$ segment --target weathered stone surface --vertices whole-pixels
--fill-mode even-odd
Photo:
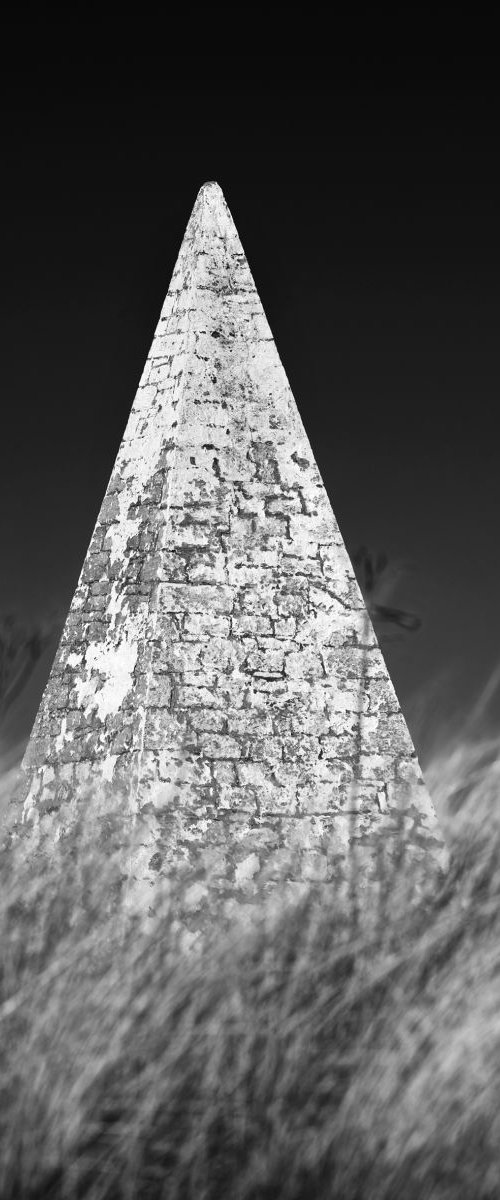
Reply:
[[[415,759],[414,750],[233,223],[218,185],[206,184],[196,201],[25,758],[25,817],[36,820],[48,805],[55,830],[62,801],[71,789],[104,779],[136,812],[153,803],[143,852],[133,867],[145,890],[180,861],[208,862],[230,896],[246,895],[260,878],[274,879],[284,856],[291,855],[288,876],[294,880],[344,878],[352,842],[362,847],[367,875],[377,873],[376,841],[394,837],[394,811],[401,807],[409,849],[442,852],[433,810]]]

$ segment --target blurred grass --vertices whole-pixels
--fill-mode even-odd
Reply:
[[[34,868],[23,857],[21,845],[3,849],[0,901],[0,1197],[10,1198],[217,1200],[435,1200],[500,1196],[500,835],[497,812],[498,746],[459,747],[435,766],[439,809],[452,849],[452,866],[444,881],[430,870],[424,891],[414,900],[411,863],[391,868],[375,905],[357,894],[341,905],[333,886],[309,887],[294,904],[277,887],[272,900],[264,893],[251,924],[237,920],[226,930],[214,924],[187,953],[180,936],[174,900],[165,898],[154,917],[138,918],[122,906],[116,838],[97,846],[91,804],[71,834]]]

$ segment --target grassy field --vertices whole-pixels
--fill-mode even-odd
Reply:
[[[206,933],[189,954],[180,944],[174,914],[166,902],[158,916],[140,921],[112,904],[118,869],[113,853],[95,852],[90,819],[34,873],[13,850],[3,853],[0,901],[0,1017],[1,1021],[0,1198],[163,1198],[170,1200],[405,1200],[479,1200],[500,1195],[500,832],[497,809],[498,757],[494,744],[458,748],[434,767],[434,788],[453,849],[453,864],[445,881],[430,874],[424,895],[410,903],[411,875],[407,867],[387,880],[379,905],[339,907],[333,889],[311,890],[295,904],[270,905],[264,896],[252,927]]]

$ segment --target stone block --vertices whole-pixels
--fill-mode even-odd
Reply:
[[[241,756],[241,746],[238,740],[228,735],[220,735],[208,733],[200,733],[198,740],[200,752],[207,758],[218,759],[239,759]]]
[[[279,649],[265,649],[251,650],[246,656],[244,662],[244,667],[247,672],[266,678],[280,677],[283,673],[285,658],[284,650],[281,646]]]
[[[272,735],[273,729],[273,724],[270,713],[265,709],[258,709],[252,706],[251,708],[245,708],[239,711],[231,711],[227,713],[226,717],[229,733],[242,737],[255,736],[262,738]]]
[[[148,701],[153,707],[161,709],[170,707],[172,700],[172,681],[170,675],[164,674],[154,676],[151,682]]]
[[[158,600],[160,612],[177,613],[231,613],[233,606],[233,591],[230,587],[206,584],[172,583],[160,583],[158,590]]]
[[[192,613],[188,612],[184,619],[183,632],[183,640],[210,641],[213,637],[228,639],[230,635],[230,617],[216,612],[209,611]]]
[[[228,719],[226,714],[220,710],[208,708],[192,709],[191,721],[193,728],[198,732],[204,732],[219,733],[226,732],[226,727],[228,724]],[[228,733],[237,732],[230,727]]]
[[[285,673],[287,677],[294,679],[300,679],[306,681],[310,681],[322,679],[325,675],[325,671],[323,661],[321,654],[312,649],[306,648],[307,649],[287,652],[284,665]]]
[[[249,635],[273,635],[273,624],[270,617],[256,612],[250,612],[248,613],[236,613],[231,619],[231,635],[235,638],[240,638]]]

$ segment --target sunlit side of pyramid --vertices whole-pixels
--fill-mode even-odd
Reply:
[[[350,840],[358,842],[368,875],[376,872],[377,840],[393,838],[397,806],[408,846],[416,854],[439,852],[442,843],[406,726],[228,208],[218,185],[210,182],[198,195],[25,757],[25,816],[48,836],[59,836],[74,818],[87,784],[96,784],[104,806],[118,796],[125,812],[147,810],[143,848],[131,868],[144,889],[179,862],[196,862],[210,870],[228,896],[250,891],[258,879],[292,853],[291,879],[342,879]]]

